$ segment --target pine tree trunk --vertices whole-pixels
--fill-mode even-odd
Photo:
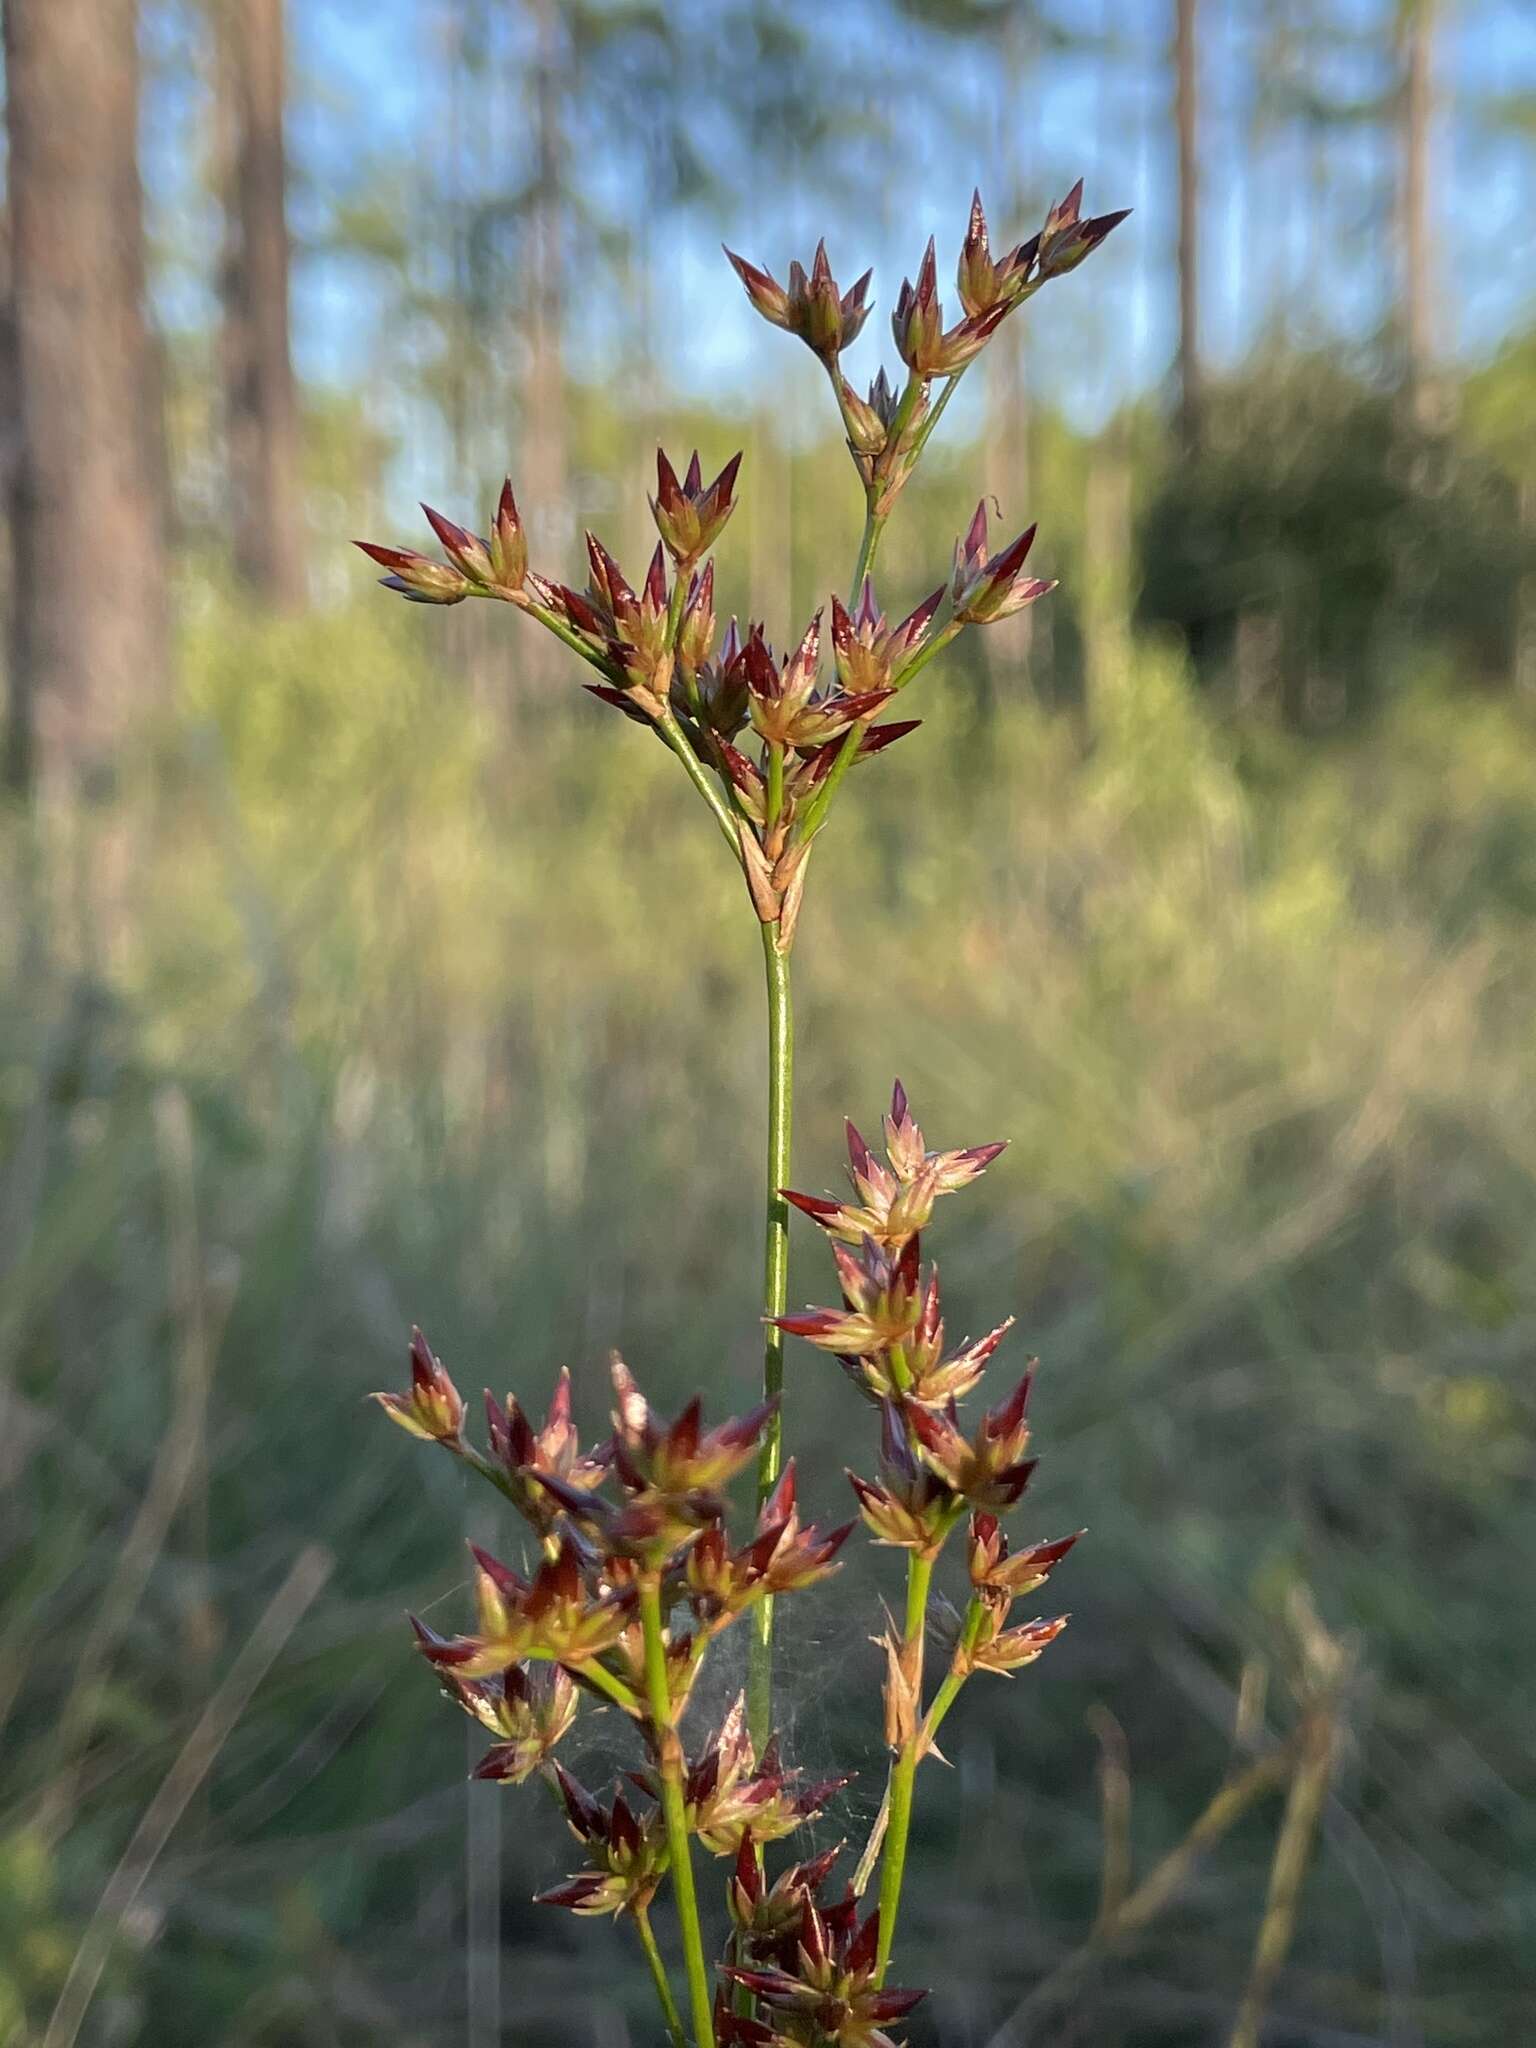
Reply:
[[[1176,0],[1175,37],[1175,116],[1178,170],[1178,260],[1179,316],[1178,363],[1180,433],[1186,453],[1195,453],[1200,445],[1202,426],[1198,291],[1199,160],[1198,155],[1197,46],[1197,0]]]
[[[17,437],[13,535],[16,592],[12,620],[6,779],[24,789],[37,773],[92,777],[110,765],[135,715],[166,693],[170,673],[160,381],[146,315],[142,199],[137,160],[138,89],[137,10],[132,0],[6,0],[4,19],[12,247]]]
[[[1406,392],[1413,417],[1428,425],[1435,409],[1434,370],[1435,340],[1433,307],[1432,230],[1430,218],[1430,147],[1433,112],[1433,8],[1430,0],[1405,0],[1398,24],[1402,72],[1399,123],[1400,177],[1401,301],[1400,315]]]
[[[7,620],[13,615],[15,580],[13,555],[20,456],[20,406],[16,355],[15,300],[11,252],[12,232],[8,198],[0,212],[0,605]]]
[[[283,0],[213,0],[216,20],[218,123],[221,143],[225,237],[221,279],[223,322],[221,358],[234,561],[240,580],[269,604],[285,611],[301,608],[306,594],[300,413],[290,350],[289,271],[284,127],[286,80]]]

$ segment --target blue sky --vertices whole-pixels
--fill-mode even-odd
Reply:
[[[1005,78],[994,41],[956,39],[898,22],[877,0],[803,0],[809,63],[844,80],[850,126],[873,114],[900,128],[900,142],[851,140],[832,169],[756,175],[748,162],[723,210],[653,223],[646,252],[663,305],[652,330],[657,373],[682,392],[736,394],[774,375],[776,358],[722,263],[721,237],[779,271],[825,232],[840,276],[873,264],[883,311],[932,231],[951,265],[973,182],[995,196],[1015,181],[1043,196],[1086,174],[1091,208],[1134,205],[1135,214],[1083,279],[1031,308],[1032,373],[1085,421],[1167,376],[1174,342],[1173,169],[1167,41],[1171,0],[1056,0],[1051,20],[1084,43],[1025,62],[1022,88]],[[1379,120],[1342,120],[1321,134],[1265,109],[1265,95],[1285,91],[1284,31],[1288,18],[1327,16],[1334,43],[1312,76],[1335,103],[1366,102],[1381,92],[1393,0],[1204,0],[1201,16],[1205,192],[1202,312],[1206,350],[1216,363],[1237,359],[1285,306],[1303,335],[1360,340],[1378,328],[1391,283],[1391,144]],[[484,0],[502,47],[501,72],[483,99],[453,107],[444,57],[458,0],[296,0],[290,9],[297,90],[292,121],[296,222],[309,250],[299,267],[297,332],[302,366],[312,378],[344,384],[400,346],[398,315],[383,273],[326,245],[336,200],[383,177],[420,208],[431,176],[466,199],[518,176],[528,145],[520,56],[522,9]],[[1447,352],[1476,359],[1536,313],[1536,124],[1520,135],[1487,119],[1495,100],[1536,91],[1536,7],[1527,0],[1447,0],[1437,36],[1441,110],[1435,132],[1441,336]],[[631,213],[634,153],[645,141],[611,105],[579,143],[579,182],[594,218],[622,237]],[[147,141],[152,186],[163,209],[193,208],[187,145],[197,133],[197,84],[177,90],[175,47],[159,52],[164,114]],[[207,315],[205,250],[183,220],[175,239],[189,257],[163,294],[174,323],[194,327]],[[703,70],[732,61],[706,0],[677,0],[669,9]],[[588,300],[571,319],[575,360],[603,364],[624,331]],[[875,317],[849,363],[866,376],[891,349],[884,317]],[[714,137],[708,93],[698,93],[698,134]],[[1022,235],[1038,222],[995,217],[997,234]],[[1331,234],[1317,237],[1320,202]]]

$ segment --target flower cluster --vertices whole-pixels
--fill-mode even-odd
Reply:
[[[770,323],[798,336],[823,361],[834,365],[841,351],[856,340],[871,310],[865,301],[873,271],[867,270],[846,293],[841,292],[832,275],[825,239],[818,243],[809,277],[798,260],[789,265],[787,291],[767,272],[726,248],[725,252],[755,309]]]
[[[511,482],[504,485],[486,538],[423,506],[444,558],[360,542],[397,595],[440,607],[479,597],[511,605],[570,649],[594,698],[657,735],[678,761],[738,866],[762,934],[770,1013],[764,1401],[745,1416],[707,1427],[697,1399],[663,1421],[616,1357],[610,1430],[583,1445],[563,1373],[540,1425],[513,1395],[485,1395],[486,1449],[470,1441],[460,1392],[419,1331],[412,1334],[409,1388],[375,1397],[394,1423],[445,1451],[499,1490],[525,1531],[521,1555],[472,1546],[474,1622],[456,1635],[413,1621],[419,1648],[445,1694],[491,1738],[475,1777],[504,1785],[541,1778],[553,1787],[585,1861],[545,1902],[634,1923],[674,2048],[899,2048],[891,2033],[925,1994],[887,1985],[917,1770],[967,1679],[1032,1663],[1066,1619],[1011,1620],[1015,1603],[1041,1586],[1076,1536],[1010,1551],[1000,1518],[1020,1503],[1034,1469],[1028,1412],[1033,1367],[971,1423],[961,1420],[1010,1324],[954,1346],[947,1342],[938,1275],[920,1249],[937,1204],[985,1172],[1001,1145],[930,1151],[898,1083],[879,1155],[850,1124],[848,1197],[789,1192],[790,960],[812,849],[846,775],[917,729],[892,711],[900,694],[958,635],[1014,614],[1054,587],[1028,570],[1034,526],[993,553],[984,504],[955,545],[950,574],[903,615],[882,605],[871,573],[885,524],[961,378],[1013,310],[1090,256],[1124,215],[1082,216],[1079,183],[1029,238],[995,256],[979,195],[973,201],[956,268],[959,312],[946,317],[933,242],[897,296],[891,326],[901,369],[855,392],[841,364],[871,313],[869,271],[843,290],[823,244],[780,285],[766,269],[726,251],[756,311],[806,344],[829,376],[866,510],[850,589],[775,647],[765,621],[717,618],[714,549],[735,510],[739,454],[706,483],[698,452],[681,468],[658,449],[654,554],[637,582],[590,532],[582,588],[532,564]],[[875,1472],[849,1475],[864,1526],[907,1559],[906,1619],[881,1637],[890,1778],[880,1816],[851,1883],[829,1889],[842,1845],[772,1871],[767,1852],[818,1817],[844,1780],[806,1781],[772,1735],[774,1603],[826,1580],[856,1520],[828,1530],[801,1521],[794,1460],[780,1468],[778,1405],[786,1334],[831,1353],[879,1418]],[[639,1756],[606,1800],[583,1788],[554,1756],[583,1706],[614,1709]],[[811,1217],[832,1241],[840,1303],[788,1313],[789,1206]],[[699,1672],[720,1636],[748,1617],[748,1691],[701,1740]],[[727,1944],[711,1971],[694,1875],[695,1850],[730,1861]],[[664,1886],[674,1900],[688,1990],[686,2023],[648,1917]],[[947,1609],[931,1583],[950,1537],[969,1520],[965,1606]],[[755,1461],[759,1504],[751,1528],[731,1533],[728,1491]],[[923,1676],[929,1634],[944,1644],[948,1666],[930,1697]],[[865,1914],[858,1898],[878,1867],[879,1903]]]
[[[699,453],[694,451],[681,485],[665,453],[658,450],[658,491],[649,504],[663,543],[679,570],[689,569],[714,544],[734,508],[733,491],[742,456],[736,453],[707,488],[703,486]]]
[[[512,1665],[490,1679],[466,1679],[445,1668],[439,1673],[444,1693],[497,1738],[475,1768],[475,1777],[495,1782],[520,1785],[534,1775],[568,1731],[578,1711],[577,1689],[569,1671],[557,1664]]]
[[[525,588],[528,566],[526,538],[509,480],[503,487],[489,539],[482,539],[424,504],[422,509],[449,558],[446,566],[414,551],[368,542],[357,542],[360,549],[389,572],[382,580],[384,586],[413,602],[444,605],[456,604],[473,595],[484,595],[527,609],[529,601]]]
[[[1126,216],[1124,211],[1083,219],[1081,180],[1061,201],[1051,208],[1039,232],[998,258],[991,253],[989,229],[979,193],[974,194],[957,265],[960,317],[947,325],[939,292],[936,243],[930,239],[914,279],[903,279],[890,323],[897,352],[909,375],[899,393],[881,368],[862,399],[841,372],[840,357],[865,325],[868,271],[844,294],[833,277],[824,242],[819,244],[809,278],[799,263],[791,264],[787,290],[766,270],[726,250],[753,306],[766,320],[802,338],[825,367],[837,397],[851,453],[862,480],[886,511],[902,488],[936,420],[939,406],[929,403],[934,380],[955,380],[970,366],[1009,315],[1046,284],[1079,266]]]
[[[439,1442],[490,1477],[526,1522],[538,1562],[525,1572],[473,1544],[475,1624],[471,1633],[447,1636],[412,1617],[418,1645],[448,1696],[494,1737],[474,1775],[512,1785],[552,1769],[574,1830],[591,1852],[592,1868],[546,1898],[587,1913],[635,1911],[647,1904],[667,1863],[661,1823],[661,1765],[711,1642],[759,1601],[812,1588],[830,1574],[854,1523],[827,1532],[801,1522],[791,1461],[739,1547],[728,1536],[726,1488],[753,1458],[773,1404],[707,1429],[697,1398],[669,1423],[658,1418],[625,1363],[614,1357],[612,1431],[602,1443],[583,1448],[573,1420],[570,1376],[561,1372],[543,1427],[535,1429],[515,1397],[487,1397],[489,1457],[469,1447],[462,1433],[464,1401],[418,1330],[411,1343],[412,1387],[408,1394],[377,1396],[386,1413],[413,1434]],[[776,1840],[812,1819],[844,1780],[805,1784],[771,1744],[756,1756],[739,1701],[708,1745],[678,1766],[688,1833],[714,1854],[733,1856],[747,1831],[759,1842]],[[620,1797],[602,1808],[551,1757],[571,1726],[582,1694],[618,1707],[639,1724],[651,1763],[632,1780],[657,1810],[637,1813]],[[665,1707],[649,1696],[642,1596],[648,1584],[668,1624],[658,1638]]]
[[[850,1475],[862,1520],[878,1542],[907,1552],[910,1572],[907,1631],[885,1635],[885,1729],[893,1760],[880,1904],[863,1917],[852,1885],[828,1892],[840,1846],[771,1872],[764,1851],[817,1819],[846,1779],[811,1781],[781,1757],[777,1739],[753,1742],[743,1694],[703,1742],[685,1748],[681,1727],[710,1645],[742,1616],[827,1578],[854,1523],[825,1531],[801,1522],[794,1462],[785,1467],[741,1541],[729,1534],[727,1490],[751,1461],[775,1411],[771,1401],[711,1428],[696,1398],[669,1421],[657,1416],[623,1359],[613,1357],[611,1426],[602,1441],[584,1445],[575,1423],[570,1374],[561,1372],[541,1425],[514,1396],[485,1396],[488,1452],[468,1442],[463,1398],[419,1331],[412,1333],[410,1390],[376,1397],[394,1421],[471,1465],[497,1487],[525,1523],[531,1558],[520,1566],[473,1545],[474,1627],[448,1636],[413,1618],[418,1645],[446,1695],[492,1738],[474,1776],[503,1785],[548,1778],[584,1855],[583,1866],[540,1898],[583,1915],[629,1917],[649,1942],[648,1914],[659,1890],[687,1865],[692,1846],[733,1863],[725,1894],[731,1929],[708,1999],[714,2042],[749,2048],[896,2048],[890,2031],[925,1995],[885,1984],[914,1773],[962,1684],[979,1670],[1008,1674],[1033,1661],[1065,1625],[1065,1617],[1011,1624],[1013,1604],[1038,1589],[1076,1541],[1075,1535],[1011,1551],[999,1518],[1021,1499],[1034,1469],[1027,1414],[1033,1367],[968,1429],[959,1414],[1010,1325],[948,1349],[936,1270],[923,1264],[920,1238],[940,1198],[971,1185],[1001,1153],[1001,1144],[931,1150],[897,1082],[877,1152],[851,1123],[846,1127],[850,1192],[845,1199],[784,1192],[829,1238],[841,1283],[842,1305],[778,1317],[779,1328],[833,1354],[880,1417],[878,1475]],[[606,1800],[583,1787],[553,1755],[585,1701],[617,1708],[639,1738],[641,1758]],[[930,1616],[927,1580],[950,1535],[969,1515],[967,1605]],[[925,1704],[922,1651],[931,1627],[949,1650],[944,1680]],[[847,624],[866,655],[880,643],[874,614]]]
[[[887,1163],[880,1162],[851,1120],[845,1124],[850,1180],[857,1200],[852,1203],[783,1190],[786,1199],[822,1226],[833,1238],[858,1247],[867,1243],[898,1253],[907,1249],[930,1219],[937,1196],[966,1188],[1003,1152],[1006,1140],[947,1152],[928,1153],[903,1088],[897,1080],[884,1124]]]
[[[850,1521],[827,1532],[801,1525],[796,1502],[797,1486],[795,1464],[792,1458],[760,1511],[753,1536],[737,1550],[731,1550],[723,1527],[718,1521],[705,1528],[688,1551],[682,1575],[696,1631],[713,1635],[763,1599],[808,1588],[823,1578],[855,1525]]]
[[[908,1553],[906,1627],[885,1632],[885,1732],[893,1759],[880,1901],[889,1942],[899,1899],[915,1767],[936,1749],[936,1735],[963,1683],[978,1670],[1008,1674],[1034,1661],[1067,1625],[1065,1615],[1009,1627],[1013,1603],[1042,1585],[1082,1532],[1011,1554],[999,1518],[1020,1503],[1035,1469],[1027,1414],[1035,1364],[968,1429],[961,1421],[960,1402],[976,1388],[1012,1321],[947,1351],[937,1269],[922,1265],[921,1234],[939,1197],[972,1183],[1002,1151],[1002,1144],[930,1151],[898,1081],[884,1125],[884,1159],[878,1158],[853,1124],[846,1126],[852,1201],[785,1191],[786,1198],[828,1233],[841,1286],[842,1304],[778,1317],[779,1328],[831,1353],[880,1413],[880,1451],[876,1477],[848,1472],[864,1523],[877,1542]],[[949,1656],[945,1678],[925,1705],[923,1678],[932,1573],[951,1535],[970,1514],[970,1597],[947,1631]]]
[[[898,295],[891,326],[906,378],[898,388],[881,369],[862,399],[842,374],[841,357],[868,320],[870,271],[845,292],[834,278],[824,241],[809,268],[793,262],[782,287],[768,271],[726,250],[753,306],[767,321],[801,338],[828,370],[866,500],[865,539],[849,603],[831,599],[832,680],[822,683],[822,612],[780,657],[761,622],[731,620],[717,641],[712,550],[734,510],[739,453],[706,485],[697,451],[682,473],[661,449],[651,509],[660,540],[637,586],[594,533],[586,536],[588,579],[581,590],[529,565],[526,537],[510,482],[504,486],[488,538],[423,506],[447,560],[379,543],[358,543],[385,570],[384,585],[414,602],[449,606],[477,596],[510,603],[559,637],[596,675],[584,685],[595,698],[656,731],[683,763],[740,864],[754,910],[784,954],[793,943],[811,848],[844,773],[916,729],[916,720],[875,720],[928,661],[967,627],[986,626],[1047,594],[1053,583],[1024,573],[1034,527],[991,558],[984,507],[956,547],[952,576],[894,625],[887,624],[869,573],[880,532],[959,378],[1009,314],[1049,281],[1080,264],[1125,215],[1081,218],[1081,183],[1051,210],[1039,233],[994,258],[979,196],[974,198],[957,267],[961,317],[946,326],[933,241]]]
[[[739,1695],[715,1737],[688,1770],[682,1784],[690,1829],[713,1855],[736,1856],[744,1846],[780,1840],[817,1818],[828,1800],[848,1782],[845,1776],[804,1784],[800,1771],[782,1766],[776,1741],[771,1740],[757,1757],[747,1729],[745,1695]],[[635,1781],[659,1798],[659,1786],[653,1776],[642,1775]]]
[[[536,1430],[523,1411],[515,1395],[509,1393],[503,1407],[487,1389],[484,1397],[490,1455],[503,1474],[505,1488],[524,1516],[548,1538],[554,1534],[561,1510],[554,1487],[586,1493],[601,1484],[612,1463],[612,1445],[603,1444],[583,1453],[572,1417],[572,1394],[569,1370],[561,1369],[542,1429]]]
[[[748,1909],[741,1918],[752,1963],[727,1966],[724,1975],[753,1994],[767,2016],[764,2020],[721,2018],[720,2040],[751,2048],[817,2048],[829,2043],[838,2048],[895,2048],[885,2026],[908,2015],[927,1995],[925,1990],[883,1986],[878,1908],[861,1921],[851,1886],[835,1904],[818,1901],[820,1865],[801,1865],[766,1894],[750,1857],[739,1859],[735,1890]],[[795,1909],[781,1929],[775,1925],[790,1901]],[[760,1915],[766,1931],[756,1931]]]
[[[1014,614],[1055,588],[1054,581],[1025,575],[1022,567],[1033,545],[1037,527],[1031,525],[994,558],[988,553],[988,524],[986,506],[982,500],[965,536],[957,542],[950,588],[954,617],[968,624],[986,624]]]
[[[980,1339],[947,1351],[937,1267],[922,1268],[921,1236],[939,1196],[970,1185],[1004,1149],[1003,1142],[945,1151],[929,1151],[899,1080],[884,1122],[885,1158],[880,1160],[851,1121],[846,1128],[853,1202],[784,1190],[786,1197],[830,1236],[843,1299],[840,1306],[811,1308],[777,1318],[779,1328],[835,1355],[845,1372],[880,1411],[881,1443],[878,1480],[850,1474],[862,1517],[878,1541],[935,1557],[952,1529],[973,1508],[996,1532],[996,1517],[1019,1503],[1034,1470],[1027,1413],[1035,1362],[968,1435],[961,1423],[958,1403],[975,1388],[1012,1322],[1010,1318]],[[1055,1548],[1050,1563],[1065,1554],[1071,1540]],[[1036,1560],[1053,1546],[1027,1553]]]
[[[973,1670],[988,1670],[1006,1675],[1032,1662],[1067,1624],[1063,1616],[1010,1628],[1006,1624],[1014,1601],[1040,1587],[1083,1532],[1036,1544],[1012,1555],[995,1515],[980,1510],[971,1516],[969,1554],[973,1623],[959,1634],[955,1649],[955,1668],[966,1676]]]
[[[572,1831],[587,1853],[589,1867],[539,1896],[537,1903],[556,1905],[589,1917],[646,1912],[667,1868],[667,1845],[659,1808],[637,1817],[620,1791],[605,1808],[557,1763],[553,1772]]]
[[[414,1436],[455,1446],[460,1442],[465,1407],[454,1385],[429,1347],[419,1327],[412,1331],[410,1346],[411,1386],[403,1393],[377,1393],[373,1396],[389,1416]]]

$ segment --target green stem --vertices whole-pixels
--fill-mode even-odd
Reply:
[[[653,720],[664,740],[679,759],[695,788],[708,805],[717,825],[738,863],[741,858],[740,840],[731,813],[704,764],[699,759],[670,706],[664,704]]]
[[[893,1944],[904,1876],[922,1726],[921,1713],[922,1645],[925,1633],[928,1598],[935,1558],[915,1551],[909,1557],[904,1643],[911,1658],[917,1700],[913,1729],[894,1766],[891,1779],[889,1820],[881,1869],[879,1938],[877,1958],[877,1983],[883,1983]]]
[[[646,1689],[657,1750],[663,1816],[682,1939],[696,2048],[715,2048],[712,2001],[700,1921],[685,1808],[683,1755],[675,1728],[668,1681],[659,1574],[650,1569],[640,1576],[638,1592],[643,1635]]]
[[[932,1743],[964,1683],[966,1674],[950,1669],[935,1695],[923,1723],[923,1732],[925,1745]]]
[[[873,485],[868,491],[865,521],[850,591],[849,606],[850,612],[856,610],[860,600],[865,579],[871,573],[888,515],[877,511],[879,493]]]
[[[456,1441],[444,1439],[444,1446],[493,1486],[521,1512],[521,1504],[517,1490],[508,1474],[487,1458],[472,1444],[462,1438]]]
[[[827,776],[804,811],[796,835],[797,842],[810,841],[820,830],[839,787],[856,757],[871,720],[858,721],[848,728],[843,744]]]
[[[850,611],[858,607],[865,579],[872,570],[894,498],[910,474],[959,379],[960,372],[949,379],[930,417],[925,421],[911,450],[905,453],[894,489],[888,477],[878,475],[866,489],[866,516],[848,602]],[[808,842],[820,830],[843,778],[853,764],[871,721],[861,720],[849,728],[828,776],[805,809],[797,837]],[[887,450],[896,450],[923,392],[923,380],[911,374],[890,429]],[[902,681],[909,680],[955,633],[949,630],[911,664]]]
[[[613,673],[609,661],[554,613],[530,600],[522,607],[589,665],[599,670],[608,680],[613,681]]]
[[[885,526],[896,499],[910,477],[925,433],[920,435],[914,450],[905,450],[902,445],[911,420],[925,396],[928,381],[911,370],[887,434],[885,445],[875,464],[875,472],[866,488],[866,524],[849,607],[858,603],[864,576],[870,571]]]
[[[910,1390],[912,1383],[912,1375],[905,1345],[892,1342],[887,1355],[891,1377],[898,1391],[903,1394]],[[908,1427],[909,1438],[911,1433]]]
[[[964,373],[964,367],[949,378],[931,412],[920,429],[906,458],[907,467],[909,471],[920,457]]]
[[[769,742],[767,749],[767,768],[765,798],[765,827],[770,831],[778,821],[783,807],[785,750],[781,743]]]
[[[828,776],[806,806],[797,835],[800,840],[809,841],[819,832],[841,783],[856,758],[872,719],[864,719],[849,727]],[[849,600],[849,611],[855,610],[860,602],[864,581],[871,571],[889,513],[877,512],[878,492],[873,485],[868,494],[868,508]],[[922,664],[918,661],[911,665],[911,674]]]
[[[640,1908],[632,1915],[652,1976],[653,1982],[673,2048],[687,2048],[687,2039],[650,1920],[648,1909]]]
[[[765,1203],[766,1207],[763,1313],[767,1318],[783,1315],[787,1310],[789,1259],[788,1206],[780,1192],[790,1178],[794,1036],[790,960],[777,946],[778,925],[766,922],[761,928],[765,965],[768,1017],[768,1100]],[[774,1603],[769,1597],[758,1604],[752,1613],[748,1681],[748,1725],[755,1749],[760,1755],[772,1732],[772,1663]],[[759,1506],[773,1490],[781,1469],[783,1424],[781,1405],[766,1426],[759,1454],[757,1484]],[[782,1398],[784,1334],[772,1321],[765,1323],[763,1385],[764,1399]]]
[[[639,1712],[640,1702],[630,1687],[594,1659],[590,1659],[570,1667],[572,1674],[589,1683],[622,1710],[632,1716]]]
[[[922,1725],[923,1747],[931,1746],[945,1718],[969,1675],[963,1661],[974,1647],[984,1618],[984,1609],[980,1601],[973,1598],[967,1607],[959,1645],[960,1655],[947,1673],[936,1693]]]
[[[890,482],[888,465],[923,394],[923,380],[911,372],[889,429],[885,453],[879,460],[888,467],[878,471],[866,487],[866,514],[858,556],[850,590],[849,609],[854,611],[859,603],[865,578],[871,573],[885,526],[889,518],[896,492],[887,488]],[[911,461],[906,461],[901,476],[901,482],[910,473]]]
[[[953,642],[964,628],[964,622],[951,618],[919,650],[907,664],[892,677],[892,687],[899,691],[907,686],[926,665]]]
[[[907,380],[889,429],[884,450],[879,460],[882,467],[882,481],[888,481],[899,459],[903,464],[901,480],[903,483],[911,468],[911,451],[902,449],[902,443],[913,416],[926,391],[926,380],[915,371],[909,369]]]
[[[672,586],[669,596],[666,631],[666,644],[669,649],[675,649],[677,642],[691,571],[674,566]]]

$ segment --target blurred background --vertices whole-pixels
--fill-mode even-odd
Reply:
[[[1290,1732],[1321,1631],[1349,1648],[1335,1768],[1266,2044],[1469,2048],[1529,2040],[1536,1916],[1531,1471],[1536,1195],[1529,1028],[1536,992],[1536,23],[1518,0],[293,0],[7,0],[0,353],[8,715],[0,857],[0,2042],[107,2048],[432,2048],[654,2041],[646,1984],[622,1936],[525,1903],[573,1865],[537,1799],[463,1784],[477,1747],[414,1658],[401,1613],[463,1614],[463,1536],[497,1531],[452,1467],[365,1410],[420,1319],[462,1385],[541,1397],[562,1362],[594,1427],[614,1342],[659,1397],[745,1403],[755,1372],[762,1032],[757,941],[728,865],[663,752],[601,709],[509,612],[418,613],[378,592],[351,536],[423,542],[416,497],[479,525],[510,469],[541,566],[576,580],[583,524],[642,568],[655,446],[747,460],[718,566],[725,600],[785,642],[850,571],[862,508],[816,364],[750,314],[719,241],[783,273],[824,232],[843,284],[872,262],[880,302],[849,372],[892,359],[885,315],[931,231],[952,267],[974,183],[1007,247],[1081,174],[1090,210],[1137,209],[1093,263],[1011,320],[960,394],[885,543],[881,593],[895,617],[933,585],[983,491],[1062,588],[924,673],[921,733],[856,779],[823,846],[800,936],[799,1186],[835,1183],[842,1112],[873,1122],[898,1071],[935,1143],[1012,1138],[1009,1154],[938,1226],[954,1329],[1016,1312],[1042,1367],[1034,1534],[1092,1529],[1054,1584],[1075,1625],[1038,1669],[970,1691],[922,1798],[901,1979],[938,1984],[914,2045],[1225,2043],[1259,1928],[1281,1801],[1248,1807],[1143,1931],[1077,1969],[1101,1896],[1173,1851],[1254,1738]],[[841,1598],[895,1587],[883,1553],[788,1611],[787,1738],[798,1762],[862,1772],[817,1838],[862,1835],[881,1785],[876,1661]],[[829,1363],[800,1346],[788,1411],[818,1513],[843,1512],[841,1464],[870,1457],[867,1416]],[[829,1266],[809,1226],[797,1239],[794,1299],[826,1298]],[[572,1739],[578,1771],[605,1779],[612,1732],[594,1715]]]

